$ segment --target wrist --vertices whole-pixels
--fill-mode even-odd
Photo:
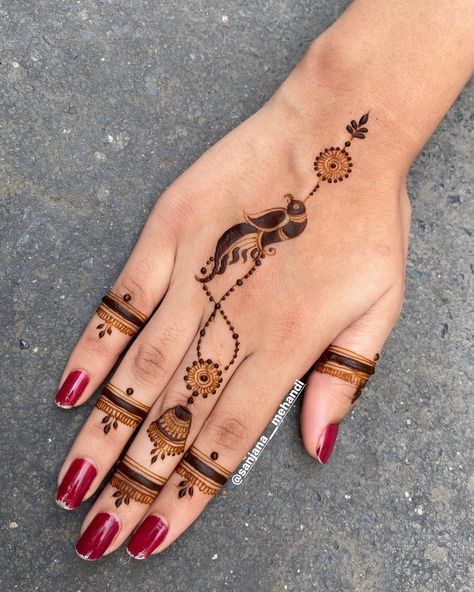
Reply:
[[[333,144],[337,140],[334,136],[335,126],[341,119],[344,124],[370,110],[370,139],[364,149],[371,166],[378,169],[385,175],[393,171],[396,176],[405,176],[414,158],[433,132],[470,76],[471,65],[467,55],[459,52],[462,44],[466,53],[468,43],[463,18],[458,17],[448,36],[445,31],[444,12],[441,6],[427,6],[421,1],[415,11],[404,3],[396,3],[397,10],[392,10],[387,2],[374,3],[367,0],[357,0],[327,31],[313,42],[302,60],[277,92],[271,102],[284,114],[285,131],[298,139],[301,150],[314,150],[314,141]],[[466,0],[455,0],[461,7]]]
[[[337,141],[335,125],[341,126],[365,113],[370,112],[369,140],[363,148],[372,167],[399,177],[406,173],[416,155],[418,146],[422,140],[417,129],[403,129],[396,98],[381,83],[380,79],[370,76],[371,58],[353,45],[350,49],[347,42],[340,44],[336,36],[328,33],[314,41],[302,60],[274,96],[275,106],[286,115],[287,128],[298,132],[300,137],[307,137],[312,144],[332,144]]]

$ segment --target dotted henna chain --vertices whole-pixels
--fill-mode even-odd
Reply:
[[[206,399],[209,394],[216,394],[223,380],[222,376],[234,363],[238,355],[240,345],[239,336],[221,304],[234,292],[235,288],[243,285],[244,280],[248,279],[261,264],[264,257],[275,253],[275,249],[269,245],[296,237],[305,229],[307,221],[306,209],[304,203],[318,191],[321,181],[336,183],[348,178],[352,171],[353,163],[348,151],[354,138],[364,139],[368,129],[364,127],[368,120],[368,113],[360,118],[359,122],[353,120],[346,127],[350,135],[343,148],[332,146],[319,153],[314,162],[314,168],[319,180],[304,200],[295,200],[291,194],[285,196],[289,202],[287,208],[275,208],[251,216],[245,215],[246,222],[233,226],[222,235],[217,243],[215,255],[207,260],[206,265],[200,271],[202,277],[196,276],[212,305],[213,309],[200,332],[196,348],[197,359],[186,370],[185,380],[187,390],[192,391],[192,395],[188,399],[188,404],[193,404],[193,397],[201,396]],[[217,312],[221,315],[231,333],[234,344],[233,356],[221,370],[221,365],[209,358],[205,360],[202,355],[202,345],[210,324],[216,321]],[[253,264],[246,274],[236,281],[217,302],[207,284],[215,275],[224,273],[228,265],[236,262],[241,258],[245,261],[249,250]],[[213,270],[208,274],[208,266],[213,263]]]

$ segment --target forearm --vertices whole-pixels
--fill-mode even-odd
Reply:
[[[302,61],[277,94],[297,118],[301,118],[307,128],[320,130],[322,117],[339,112],[346,118],[348,114],[359,115],[370,109],[372,128],[377,127],[377,142],[372,144],[377,153],[373,157],[382,166],[386,166],[387,156],[397,166],[407,169],[419,151],[429,138],[472,74],[474,58],[474,43],[472,33],[474,18],[474,4],[469,0],[454,0],[450,3],[424,0],[356,0],[327,31],[314,42]]]

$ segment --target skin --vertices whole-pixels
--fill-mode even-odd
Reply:
[[[194,360],[197,335],[211,308],[199,283],[194,279],[224,230],[243,220],[243,211],[254,212],[285,205],[286,192],[303,199],[317,181],[312,165],[315,156],[326,147],[342,146],[347,137],[345,125],[370,110],[367,139],[352,142],[353,174],[337,186],[321,183],[321,189],[306,204],[309,225],[299,238],[276,245],[276,251],[225,305],[239,332],[241,349],[218,394],[194,404],[192,428],[187,441],[207,453],[219,450],[219,464],[234,470],[267,424],[285,393],[332,342],[371,358],[381,351],[402,306],[410,217],[406,178],[410,165],[472,74],[474,49],[472,37],[473,5],[469,0],[451,1],[447,28],[445,2],[357,0],[309,49],[305,57],[269,102],[207,152],[168,188],[157,202],[126,265],[112,289],[118,294],[131,293],[134,306],[148,315],[160,305],[111,378],[112,383],[124,389],[132,385],[138,399],[152,408],[127,454],[150,469],[150,439],[146,432],[148,425],[170,407],[185,403],[188,396],[183,380],[186,367]],[[134,502],[115,509],[112,486],[107,485],[85,518],[82,533],[98,512],[110,512],[118,518],[121,528],[106,553],[117,550],[148,513],[162,516],[170,530],[155,554],[169,546],[199,515],[212,497],[197,493],[191,498],[177,499],[177,483],[183,479],[173,472],[179,458],[169,457],[151,468],[169,480],[151,507]],[[312,372],[305,394],[301,418],[302,439],[309,454],[314,457],[326,425],[342,421],[350,409],[354,387],[336,378]],[[59,475],[60,482],[74,458],[91,459],[98,472],[84,499],[93,495],[122,451],[132,432],[122,424],[105,438],[101,424],[104,414],[94,409],[70,450]],[[77,404],[83,404],[106,377],[129,340],[117,332],[101,341],[97,337],[98,316],[94,316],[70,356],[61,383],[72,370],[86,370],[91,380]],[[206,345],[212,359],[228,359],[228,336],[224,324],[215,324]],[[212,293],[223,294],[236,276],[234,270],[212,280]]]

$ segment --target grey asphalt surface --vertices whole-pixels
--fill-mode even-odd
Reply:
[[[236,489],[226,489],[180,540],[153,561],[135,562],[122,549],[95,565],[76,558],[74,544],[86,507],[69,514],[54,505],[55,477],[67,450],[93,405],[64,413],[52,403],[57,383],[72,347],[99,300],[123,266],[157,195],[208,147],[257,109],[273,92],[302,55],[307,45],[337,17],[347,3],[330,0],[207,1],[85,0],[3,0],[0,5],[0,124],[1,360],[0,587],[2,591],[85,592],[91,590],[133,591],[298,591],[469,592],[472,524],[472,316],[468,298],[474,272],[472,183],[473,113],[472,86],[464,91],[412,167],[409,180],[413,217],[405,308],[368,390],[342,428],[333,457],[326,467],[317,466],[305,453],[300,440],[297,408],[292,411],[246,481]]]

